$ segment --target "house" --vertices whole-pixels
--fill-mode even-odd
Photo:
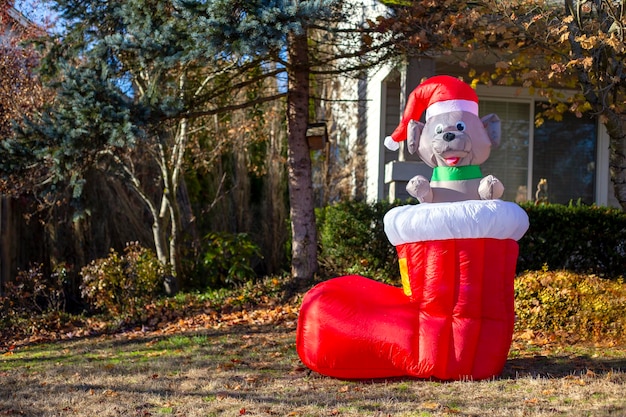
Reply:
[[[23,28],[28,28],[32,23],[21,13],[13,7],[8,7],[5,12],[0,14],[0,38],[3,42],[7,39],[13,38],[16,32]]]
[[[493,150],[488,161],[481,166],[483,174],[492,174],[501,180],[505,187],[503,199],[516,202],[533,201],[539,197],[553,203],[578,202],[619,207],[609,176],[609,137],[603,125],[590,116],[579,118],[567,113],[563,122],[547,121],[540,127],[534,126],[535,114],[541,109],[542,99],[531,95],[523,88],[479,85],[477,89],[480,116],[495,112],[502,120],[502,141],[500,147]],[[404,63],[379,68],[357,84],[351,80],[343,91],[357,92],[360,107],[349,109],[355,114],[334,118],[341,138],[337,140],[364,146],[366,155],[362,160],[365,167],[360,194],[370,201],[405,199],[409,197],[405,189],[407,181],[418,173],[430,178],[432,170],[417,158],[406,151],[402,142],[398,152],[388,151],[383,145],[383,139],[393,131],[397,125],[404,106],[405,97],[425,78],[441,74],[463,77],[467,75],[462,68],[451,64],[443,57],[405,59]],[[542,178],[547,181],[547,190],[543,186],[538,196],[537,187]],[[376,7],[376,1],[362,1],[372,9]],[[357,122],[349,122],[357,114]],[[355,187],[359,189],[359,181],[355,179]],[[352,123],[351,130],[345,124]]]
[[[487,86],[477,86],[480,116],[490,113],[498,114],[502,122],[502,141],[500,147],[492,151],[490,159],[481,166],[484,174],[493,174],[505,184],[505,200],[521,202],[536,199],[537,185],[541,179],[546,179],[548,186],[547,193],[549,202],[565,204],[580,201],[587,204],[609,205],[618,206],[614,197],[609,176],[609,138],[603,126],[594,118],[580,118],[566,114],[563,122],[547,121],[540,127],[534,127],[535,112],[540,111],[541,99],[530,95],[525,89],[513,87]],[[405,151],[403,145],[398,152],[388,151],[382,144],[382,139],[393,131],[399,120],[403,106],[404,99],[423,79],[437,74],[462,75],[446,64],[435,59],[413,59],[401,67],[382,68],[367,81],[366,97],[367,107],[365,138],[367,156],[366,183],[367,200],[404,199],[409,196],[404,189],[408,180],[418,173],[430,177],[431,169],[417,158]]]

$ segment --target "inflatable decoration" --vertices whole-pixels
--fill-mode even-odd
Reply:
[[[528,228],[528,216],[517,204],[498,200],[503,192],[503,185],[493,176],[482,176],[479,166],[489,155],[491,147],[498,144],[500,133],[499,119],[494,115],[478,118],[478,98],[471,87],[453,77],[437,76],[422,83],[410,94],[400,126],[384,142],[389,149],[398,149],[398,142],[406,140],[409,152],[415,152],[434,169],[431,181],[419,176],[409,182],[407,190],[423,204],[394,207],[384,217],[385,233],[398,252],[402,289],[357,275],[338,277],[315,286],[304,297],[298,321],[296,348],[303,363],[314,371],[332,377],[352,379],[364,379],[403,376],[448,380],[493,378],[501,373],[510,347],[514,322],[514,283],[519,241]],[[425,110],[425,123],[418,122]]]

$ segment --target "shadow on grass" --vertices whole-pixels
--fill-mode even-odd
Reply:
[[[506,364],[500,378],[503,379],[515,379],[523,377],[537,377],[560,378],[571,376],[590,375],[601,376],[610,373],[621,373],[624,380],[626,383],[626,358],[609,359],[585,355],[571,356],[549,356],[538,355],[531,357],[509,359]]]

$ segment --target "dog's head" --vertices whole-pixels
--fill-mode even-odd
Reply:
[[[492,147],[497,147],[500,142],[500,119],[494,114],[489,114],[481,119],[473,113],[465,111],[453,111],[432,116],[424,123],[413,120],[410,121],[407,131],[407,147],[410,153],[417,153],[423,161],[431,167],[440,166],[454,166],[479,165],[486,161],[490,154]]]
[[[398,142],[406,140],[408,151],[413,154],[417,153],[430,167],[447,166],[479,165],[489,157],[491,148],[500,145],[500,119],[493,113],[480,119],[478,115],[478,97],[471,86],[456,78],[445,75],[438,75],[425,80],[409,94],[401,122],[391,135],[385,138],[385,146],[392,150],[398,149]],[[419,122],[421,115],[425,113],[425,123]]]

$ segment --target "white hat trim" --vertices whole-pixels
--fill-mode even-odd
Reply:
[[[428,106],[426,110],[426,120],[433,116],[454,111],[464,111],[472,113],[478,116],[478,103],[474,101],[470,100],[454,99],[456,100],[448,100],[436,102]]]

